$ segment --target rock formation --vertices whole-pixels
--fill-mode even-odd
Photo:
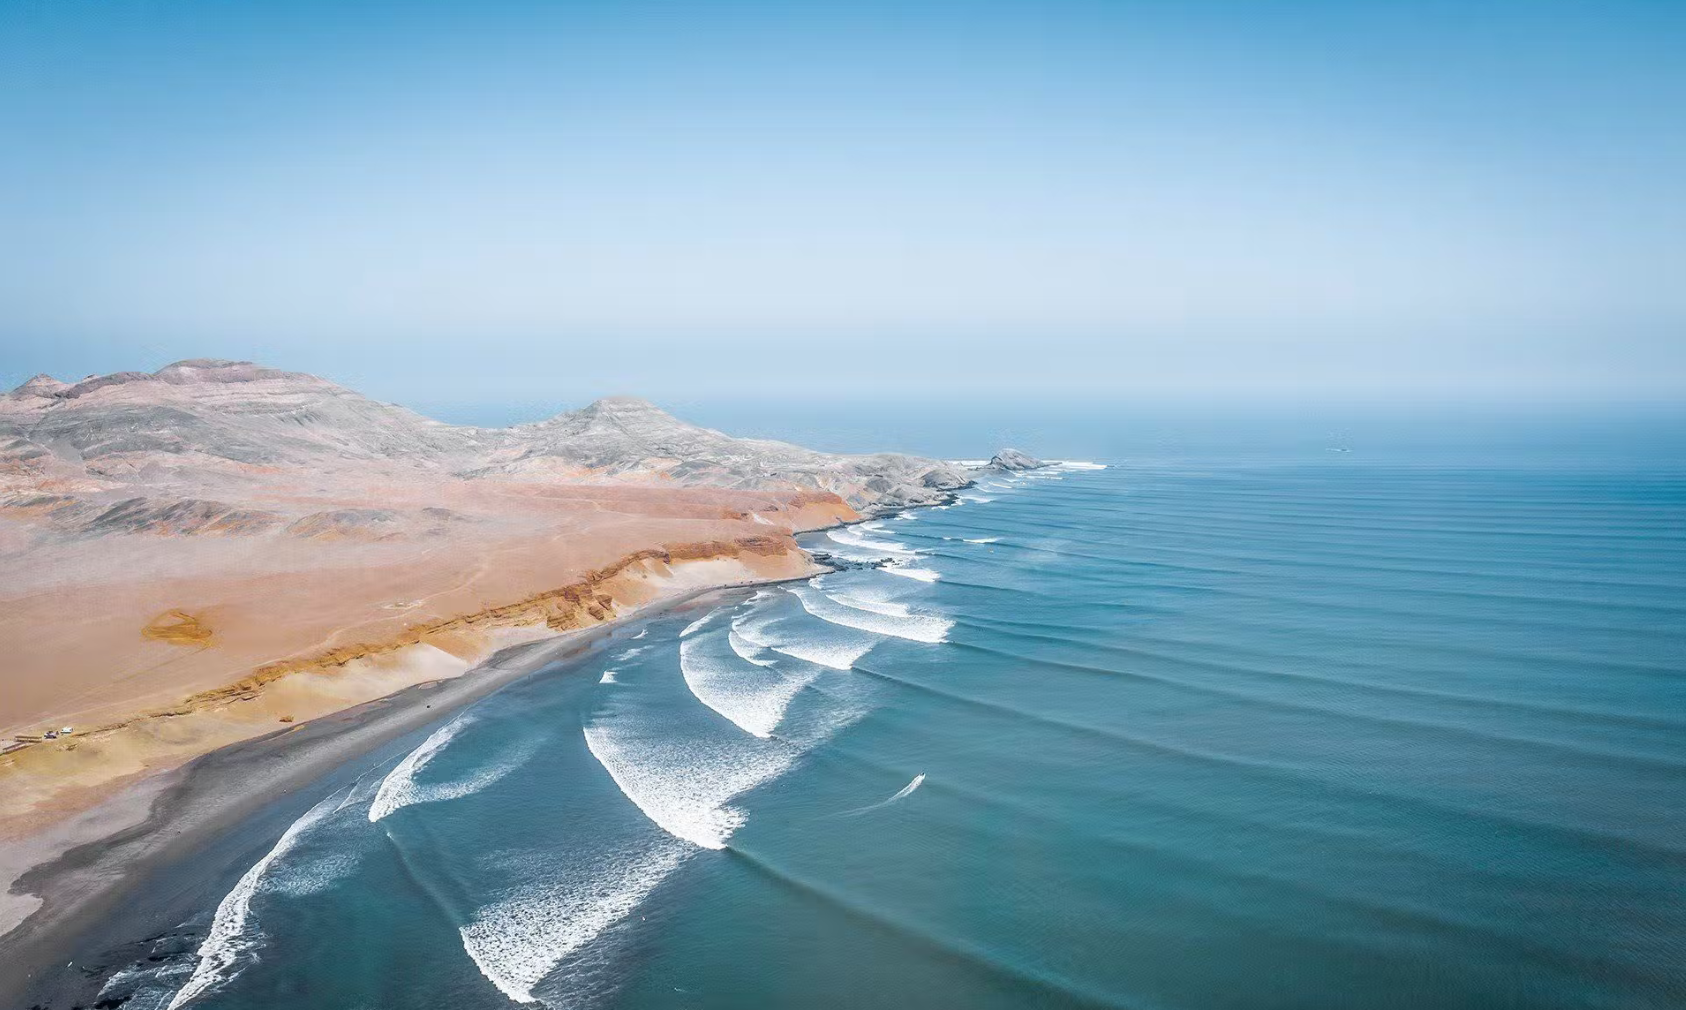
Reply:
[[[1001,471],[1011,472],[1028,470],[1040,468],[1047,465],[1044,461],[1035,458],[1016,449],[1008,448],[1003,448],[991,459],[986,468]]]

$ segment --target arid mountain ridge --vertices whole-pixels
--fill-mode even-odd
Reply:
[[[901,507],[944,502],[976,472],[966,466],[901,454],[837,455],[770,440],[740,439],[682,421],[641,400],[616,396],[538,423],[496,429],[445,424],[310,375],[233,361],[189,359],[149,373],[121,372],[68,383],[40,375],[0,397],[0,649],[0,841],[89,808],[123,786],[223,746],[300,724],[412,688],[498,667],[498,656],[711,589],[811,576],[825,570],[794,535]],[[988,467],[1014,470],[1039,463],[1004,449]]]
[[[378,402],[321,378],[242,362],[201,359],[178,362],[152,373],[120,372],[67,383],[40,374],[0,399],[0,505],[38,517],[57,530],[90,534],[139,531],[243,536],[280,529],[296,535],[386,536],[402,526],[423,531],[461,519],[449,508],[426,508],[400,518],[380,509],[294,509],[265,490],[278,472],[315,473],[323,487],[426,480],[661,485],[834,493],[862,514],[937,501],[972,478],[964,469],[941,461],[898,454],[836,455],[769,440],[741,439],[681,421],[642,399],[615,396],[541,422],[505,428],[456,427],[399,406]]]

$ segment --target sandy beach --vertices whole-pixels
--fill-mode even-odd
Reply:
[[[824,569],[794,541],[796,534],[944,498],[971,477],[945,462],[895,454],[841,456],[699,428],[638,399],[615,396],[537,423],[498,429],[448,425],[313,376],[240,362],[191,359],[149,373],[123,372],[68,383],[40,375],[0,398],[0,654],[0,993],[10,999],[90,929],[110,920],[134,926],[142,912],[107,913],[157,870],[214,841],[233,823],[261,837],[255,814],[388,743],[639,618],[711,590],[808,577]]]
[[[37,1000],[91,1002],[99,977],[74,970],[79,958],[141,935],[167,932],[196,904],[215,901],[222,876],[244,870],[247,850],[267,848],[301,810],[359,772],[389,744],[424,730],[504,686],[545,668],[565,664],[634,631],[639,623],[729,587],[707,585],[656,600],[625,617],[539,641],[509,646],[463,675],[415,684],[340,712],[225,747],[126,786],[98,804],[56,822],[44,830],[0,846],[0,880],[12,888],[0,908],[6,930],[0,937],[0,1002],[23,1006]],[[124,904],[136,891],[174,871],[181,886],[163,888],[175,901],[148,900],[141,908]],[[740,585],[768,584],[778,579],[747,580]]]

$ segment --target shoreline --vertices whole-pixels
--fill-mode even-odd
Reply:
[[[310,798],[303,795],[400,738],[431,727],[514,682],[585,655],[628,628],[680,608],[708,594],[809,579],[829,568],[803,574],[698,587],[649,603],[621,617],[538,641],[507,646],[465,674],[418,683],[353,707],[210,751],[184,764],[122,786],[111,797],[40,832],[0,847],[0,881],[7,889],[0,899],[35,901],[34,907],[0,936],[0,1003],[23,1005],[49,985],[53,965],[74,966],[74,957],[100,932],[110,913],[154,877],[191,855],[214,846],[226,832],[291,799]],[[124,935],[179,925],[135,924]],[[293,817],[271,818],[278,833]]]
[[[252,738],[223,745],[178,765],[123,784],[102,801],[29,835],[0,842],[0,1002],[71,989],[73,982],[51,986],[43,975],[84,948],[108,947],[148,930],[148,923],[112,930],[104,917],[152,880],[193,853],[213,848],[224,834],[246,823],[257,844],[269,846],[309,804],[283,802],[335,777],[400,738],[432,726],[516,681],[578,658],[626,628],[663,615],[704,596],[738,589],[803,581],[833,570],[830,558],[797,548],[812,570],[802,573],[699,586],[645,602],[628,613],[546,638],[505,646],[462,674],[419,682],[379,697]],[[945,492],[937,502],[886,508],[789,533],[817,533],[888,518],[933,504],[958,502],[958,490]],[[16,901],[34,902],[14,923]],[[149,924],[162,934],[180,925],[155,921]],[[288,807],[265,819],[266,807]]]

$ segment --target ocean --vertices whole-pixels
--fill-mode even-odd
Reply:
[[[725,592],[620,629],[588,653],[516,683],[379,754],[323,789],[291,827],[243,854],[198,915],[109,973],[101,998],[133,1010],[162,1008],[851,1007],[1339,1008],[1682,1007],[1686,991],[1686,470],[1656,465],[1490,466],[1315,447],[1270,460],[1112,459],[984,478],[955,503],[803,537],[804,544],[858,565],[801,583]]]

